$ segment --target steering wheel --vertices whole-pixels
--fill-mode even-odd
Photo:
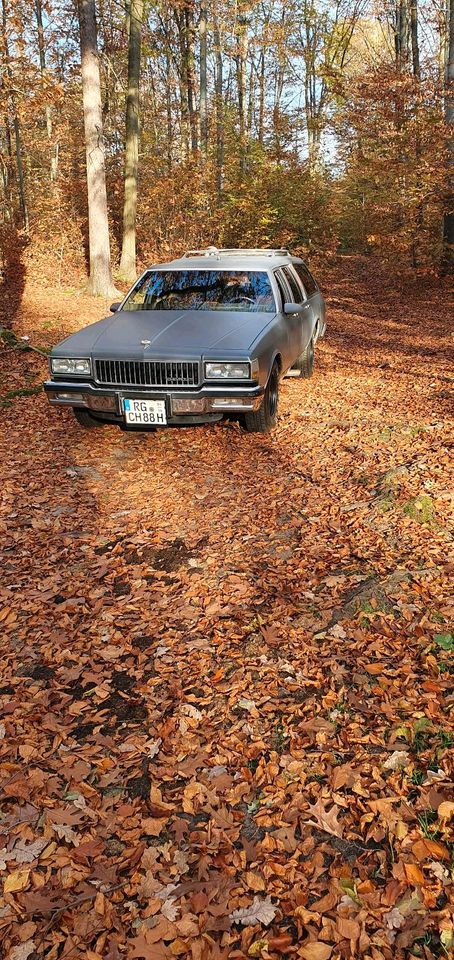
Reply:
[[[232,299],[234,300],[230,301],[230,302],[234,303],[244,301],[251,302],[249,303],[255,304],[255,300],[253,298],[249,297],[246,295],[239,295],[236,297]]]

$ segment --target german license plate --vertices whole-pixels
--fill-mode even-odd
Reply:
[[[164,400],[156,400],[130,399],[124,398],[124,408],[126,423],[142,425],[161,426],[167,424],[166,407]]]

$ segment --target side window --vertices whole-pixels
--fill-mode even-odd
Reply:
[[[308,298],[309,297],[314,294],[318,289],[317,285],[314,279],[305,265],[301,263],[294,263],[293,267],[304,286],[306,290]]]
[[[282,269],[291,291],[292,297],[293,302],[298,303],[296,304],[302,303],[304,299],[304,295],[290,267],[285,266]]]
[[[289,292],[285,280],[280,269],[274,272],[274,277],[278,286],[279,291],[281,299],[281,305],[283,310],[284,305],[289,299]]]

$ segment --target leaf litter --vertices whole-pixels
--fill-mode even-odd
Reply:
[[[6,960],[159,958],[296,957],[318,960],[363,957],[367,960],[445,956],[452,939],[452,724],[450,562],[452,513],[444,393],[448,368],[442,339],[445,328],[437,287],[399,290],[359,260],[345,258],[327,274],[329,335],[317,349],[317,373],[311,381],[284,382],[279,426],[270,437],[246,436],[235,423],[152,434],[123,434],[113,429],[83,434],[66,411],[49,411],[43,395],[18,397],[2,411],[1,672],[0,940]],[[423,517],[407,506],[431,500]],[[17,376],[30,360],[19,354]],[[407,298],[412,300],[411,322],[405,319]]]

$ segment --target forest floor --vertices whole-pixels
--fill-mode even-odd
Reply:
[[[52,409],[39,389],[47,368],[39,354],[3,348],[0,456],[2,461],[0,731],[2,794],[0,809],[0,939],[6,960],[134,960],[295,957],[311,960],[363,957],[372,960],[448,956],[454,935],[448,904],[452,890],[452,678],[452,503],[450,499],[448,301],[437,280],[390,286],[386,272],[359,258],[343,258],[326,273],[329,332],[318,348],[313,379],[283,382],[278,428],[269,436],[247,435],[234,423],[130,435],[113,428],[83,432],[68,411]],[[43,347],[106,312],[104,304],[63,290],[27,288],[12,320],[16,333]]]

